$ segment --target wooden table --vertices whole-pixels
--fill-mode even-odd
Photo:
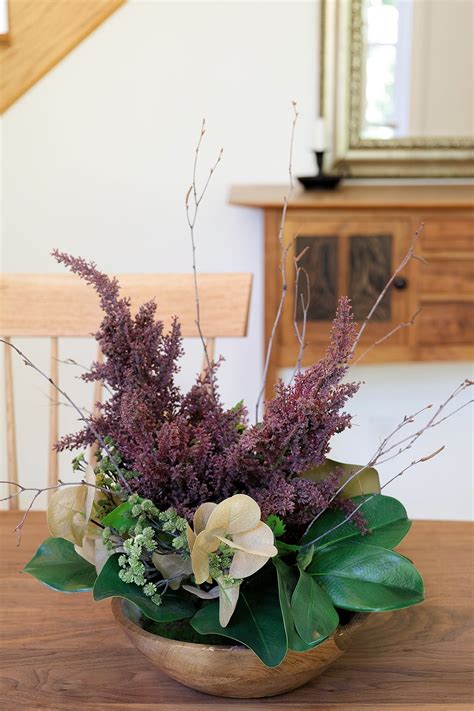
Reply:
[[[416,522],[401,551],[415,561],[426,579],[426,601],[423,605],[398,612],[373,615],[351,649],[317,680],[294,692],[266,700],[244,701],[214,698],[183,687],[161,674],[133,648],[115,624],[108,601],[93,603],[89,593],[66,595],[48,589],[26,574],[21,576],[18,572],[47,534],[43,513],[31,513],[19,549],[12,531],[19,514],[1,513],[0,518],[1,566],[1,603],[0,708],[9,711],[24,709],[63,709],[69,711],[159,710],[196,711],[210,707],[214,711],[233,709],[291,711],[298,709],[372,711],[385,709],[463,711],[473,708],[472,666],[474,647],[473,616],[472,524],[459,522]]]

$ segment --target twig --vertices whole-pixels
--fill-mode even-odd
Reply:
[[[467,388],[473,385],[474,381],[466,380],[456,388],[444,402],[439,405],[435,413],[425,425],[416,432],[408,436],[389,446],[389,444],[398,433],[409,424],[413,423],[418,416],[432,407],[431,403],[411,415],[405,416],[403,419],[383,440],[368,462],[350,475],[337,489],[328,502],[328,506],[333,502],[349,483],[355,479],[363,472],[369,468],[385,463],[390,460],[395,458],[412,447],[415,442],[428,430],[432,429],[451,417],[469,404],[474,400],[470,400],[446,415],[442,419],[438,419],[439,415],[443,412],[450,402]],[[323,514],[326,508],[317,514],[308,525],[305,533],[309,530],[316,520]],[[385,456],[398,447],[398,451],[389,457]],[[423,458],[419,461],[428,461]]]
[[[309,277],[307,270],[299,265],[299,262],[310,247],[306,247],[300,254],[294,257],[295,275],[294,313],[293,323],[295,332],[299,345],[299,349],[295,367],[290,381],[290,385],[296,375],[301,371],[303,357],[306,345],[306,334],[308,314],[310,303],[310,297],[311,293]],[[299,282],[301,274],[304,274],[306,285],[306,300],[302,291],[299,295]],[[300,297],[302,314],[302,326],[300,331],[297,315],[298,308],[298,296]]]
[[[283,206],[278,233],[278,241],[281,251],[280,270],[282,281],[282,290],[280,299],[267,347],[264,365],[262,383],[261,388],[258,394],[255,409],[255,421],[258,422],[260,405],[265,389],[271,355],[276,332],[282,313],[287,291],[286,268],[286,260],[288,247],[284,248],[283,238],[283,234],[288,205],[294,189],[294,184],[292,168],[295,128],[298,116],[297,104],[294,100],[292,103],[294,114],[291,131],[288,172],[289,176],[289,189],[283,200]]]
[[[354,353],[361,338],[366,328],[372,317],[388,290],[399,273],[402,271],[413,257],[422,261],[427,261],[422,258],[415,255],[415,249],[424,227],[424,223],[421,223],[413,238],[409,248],[406,254],[380,293],[362,324],[356,337],[351,350],[351,355]]]
[[[37,366],[16,346],[12,343],[4,339],[0,338],[0,343],[6,344],[10,347],[22,358],[25,365],[32,368],[44,378],[59,392],[78,414],[80,419],[94,436],[109,457],[119,480],[123,487],[131,494],[131,490],[129,484],[123,476],[112,454],[103,438],[78,406],[65,391],[60,388],[48,375]]]
[[[190,233],[192,248],[192,258],[196,315],[195,323],[204,351],[212,392],[215,392],[213,373],[206,342],[202,331],[201,324],[200,305],[197,274],[196,257],[195,228],[198,213],[200,205],[209,185],[211,178],[222,158],[223,149],[220,150],[217,158],[214,164],[211,168],[207,179],[201,192],[198,192],[197,181],[197,170],[200,150],[203,138],[206,132],[205,125],[205,119],[203,119],[200,133],[195,152],[193,168],[192,183],[188,190],[185,200],[186,214]],[[190,199],[192,195],[193,201],[193,214],[191,215]]]
[[[84,479],[79,482],[66,482],[59,480],[58,484],[42,488],[30,487],[25,487],[17,482],[1,480],[0,484],[12,485],[17,487],[18,491],[5,497],[0,498],[0,502],[6,501],[17,497],[24,492],[35,492],[29,504],[20,521],[12,531],[18,533],[17,542],[18,547],[21,541],[21,531],[34,504],[37,498],[43,493],[48,491],[55,490],[65,486],[77,486],[82,484],[96,489],[102,491],[107,494],[111,492],[109,490],[86,481]]]
[[[390,338],[401,329],[409,327],[414,325],[416,319],[422,308],[418,308],[409,321],[405,322],[399,324],[386,334],[380,338],[376,341],[359,356],[356,361],[351,364],[351,368],[356,365],[370,352],[377,346],[386,340]]]
[[[340,522],[323,533],[314,539],[302,545],[301,548],[305,548],[313,545],[335,531],[353,518],[358,511],[371,500],[380,495],[379,493],[374,493],[363,501]],[[390,479],[381,487],[381,491],[384,489],[396,479],[418,464],[423,463],[437,456],[445,448],[444,445],[435,451],[416,460],[414,460]]]

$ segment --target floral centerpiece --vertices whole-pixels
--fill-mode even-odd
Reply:
[[[206,635],[235,641],[252,649],[266,666],[280,665],[289,650],[307,652],[333,634],[346,612],[373,612],[403,608],[423,601],[423,580],[412,562],[394,551],[411,526],[402,503],[383,494],[374,464],[413,444],[421,431],[396,442],[387,437],[367,466],[345,465],[328,459],[331,439],[351,425],[351,417],[343,408],[360,384],[344,380],[357,334],[348,298],[340,299],[325,357],[315,365],[296,374],[292,384],[279,384],[260,421],[251,425],[242,402],[227,410],[219,399],[216,377],[217,362],[183,395],[174,382],[182,349],[179,322],[175,319],[169,332],[154,318],[156,303],[146,303],[132,316],[128,300],[120,296],[118,283],[88,262],[57,252],[55,257],[92,285],[99,295],[105,316],[96,337],[106,358],[81,376],[86,381],[103,381],[110,394],[97,416],[87,416],[83,429],[58,441],[57,450],[83,450],[73,459],[73,466],[84,478],[76,485],[59,484],[50,501],[47,516],[51,537],[45,540],[24,570],[56,590],[71,592],[93,591],[94,600],[120,596],[139,608],[146,630],[184,640],[205,642]],[[87,465],[84,450],[95,442],[99,443],[95,468]],[[405,418],[396,433],[412,419]]]
[[[423,601],[423,579],[412,562],[394,550],[411,528],[406,509],[398,500],[384,494],[376,467],[410,449],[424,433],[450,416],[444,409],[472,383],[464,381],[422,426],[417,421],[428,408],[403,418],[364,465],[340,463],[329,458],[333,438],[351,426],[351,416],[344,408],[361,384],[348,379],[349,366],[365,323],[357,330],[348,298],[340,298],[325,357],[304,371],[299,366],[289,384],[278,383],[274,397],[265,403],[264,415],[251,424],[243,402],[226,409],[219,396],[217,376],[220,361],[212,362],[187,393],[182,393],[174,382],[183,350],[179,321],[175,318],[168,333],[156,316],[156,303],[144,303],[133,316],[128,299],[121,297],[118,281],[99,271],[93,263],[56,251],[55,258],[97,290],[104,316],[96,337],[105,358],[81,376],[87,382],[103,382],[109,394],[96,415],[85,415],[74,403],[84,427],[58,441],[57,450],[74,450],[73,468],[81,478],[76,484],[57,483],[46,513],[50,534],[24,570],[58,592],[93,592],[93,599],[122,598],[131,619],[156,639],[211,646],[230,645],[251,649],[261,667],[276,668],[295,652],[301,660],[327,641],[356,614],[401,609]],[[436,452],[415,459],[390,480],[433,456]],[[97,447],[93,466],[87,463],[86,450]],[[416,419],[415,432],[405,432]],[[29,366],[31,361],[13,345]],[[302,273],[296,258],[297,277]]]

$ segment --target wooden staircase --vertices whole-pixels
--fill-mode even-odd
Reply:
[[[124,4],[125,0],[9,0],[9,28],[7,41],[0,44],[0,114],[10,106],[119,7]]]

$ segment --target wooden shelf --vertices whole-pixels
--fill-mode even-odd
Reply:
[[[347,185],[343,185],[333,191],[306,191],[296,188],[290,203],[292,209],[304,209],[319,210],[340,208],[345,209],[395,209],[400,210],[441,208],[450,209],[465,209],[474,208],[474,184],[467,184],[453,185]],[[229,202],[234,205],[261,208],[282,208],[284,198],[288,190],[287,186],[279,185],[234,185],[230,193]]]

